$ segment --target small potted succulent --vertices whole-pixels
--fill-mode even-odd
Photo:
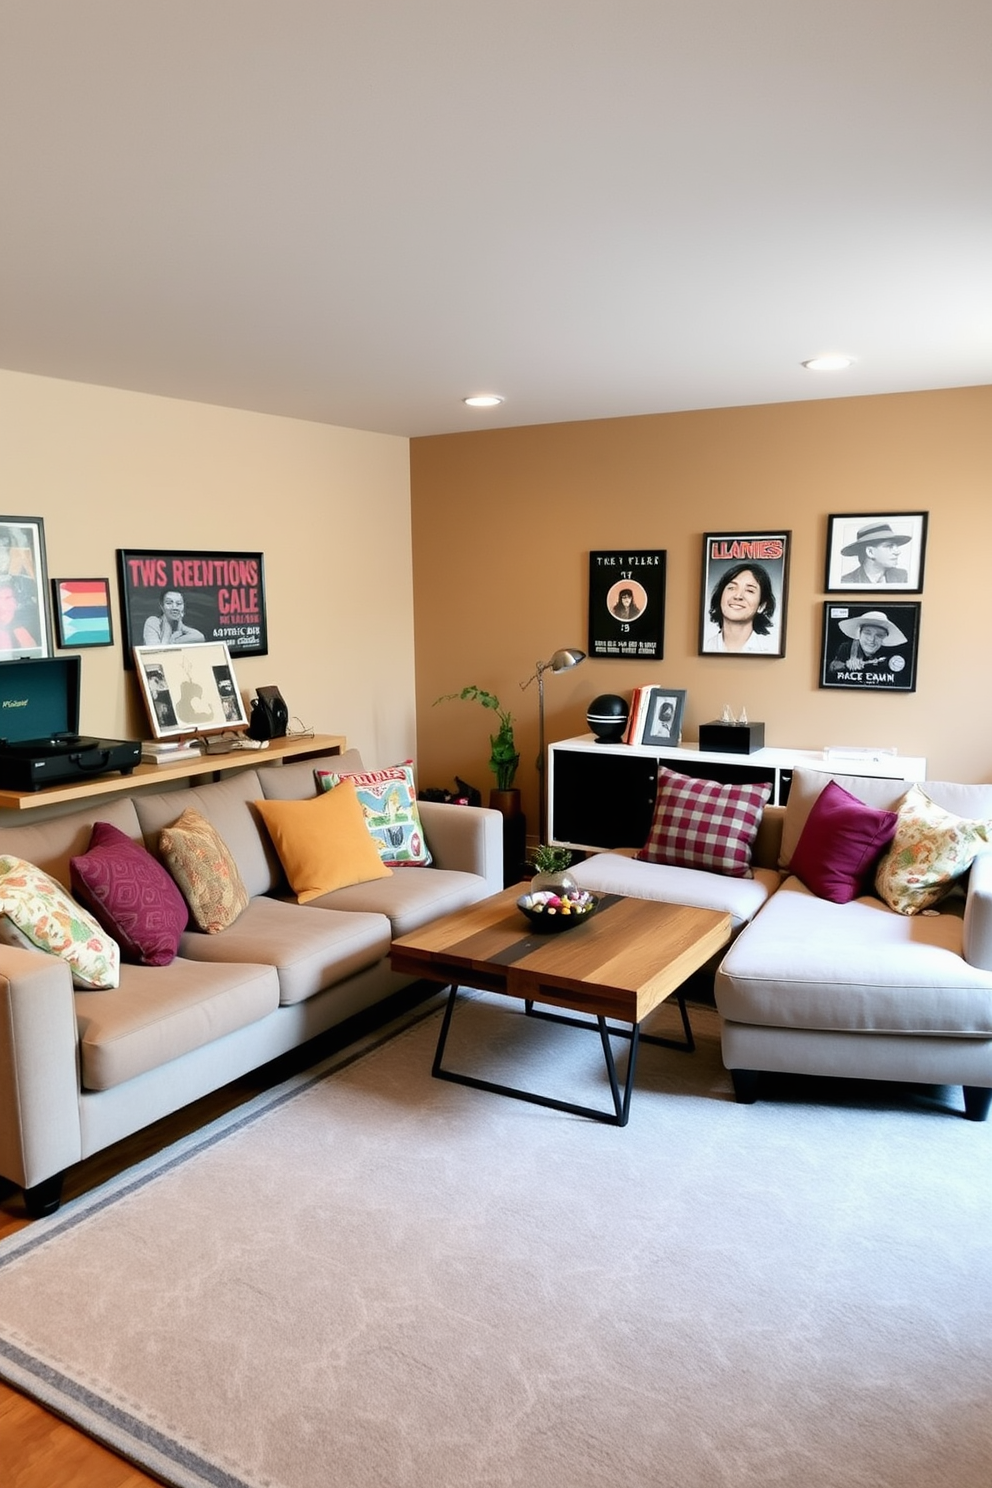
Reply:
[[[515,745],[512,715],[504,709],[495,695],[474,685],[463,687],[460,692],[443,695],[435,700],[435,704],[449,700],[466,700],[477,701],[483,707],[494,712],[498,721],[498,730],[490,736],[491,751],[489,766],[496,778],[496,788],[492,794],[507,797],[511,794],[515,797],[516,810],[519,811],[519,792],[512,786],[520,757]],[[510,815],[512,803],[505,799],[502,803],[491,800],[490,804]]]
[[[568,889],[577,887],[575,880],[567,871],[572,861],[572,852],[568,848],[546,844],[540,844],[530,852],[529,865],[534,871],[531,883],[531,892],[541,889]]]

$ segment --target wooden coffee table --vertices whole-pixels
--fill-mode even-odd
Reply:
[[[691,1052],[695,1044],[681,988],[685,980],[731,939],[731,916],[717,911],[607,894],[593,918],[556,935],[533,932],[515,904],[524,889],[520,885],[432,922],[392,942],[391,963],[394,971],[451,985],[432,1069],[433,1076],[622,1126],[628,1121],[639,1039]],[[522,999],[528,1014],[599,1030],[613,1099],[613,1111],[582,1106],[445,1069],[441,1064],[460,985]],[[673,993],[679,1004],[685,1039],[678,1041],[640,1033],[640,1023]],[[624,1085],[621,1091],[610,1036],[628,1038],[630,1049]],[[535,1010],[534,1003],[588,1015],[586,1020]],[[610,1027],[608,1018],[625,1026]]]

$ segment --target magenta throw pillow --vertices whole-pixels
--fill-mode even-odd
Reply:
[[[646,843],[637,856],[643,861],[708,870],[728,876],[751,877],[751,851],[771,788],[768,784],[742,785],[695,779],[660,767],[653,824]]]
[[[791,859],[790,869],[816,896],[838,903],[848,903],[870,887],[878,859],[894,838],[898,819],[896,812],[872,808],[859,800],[833,781],[829,781],[813,805]]]
[[[88,908],[103,928],[119,943],[122,960],[149,966],[168,965],[177,955],[180,937],[188,924],[189,911],[180,890],[161,864],[143,847],[108,822],[95,822],[87,852],[70,860],[71,883],[74,896]]]

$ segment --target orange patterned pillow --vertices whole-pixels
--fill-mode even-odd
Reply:
[[[200,929],[210,934],[218,933],[232,925],[249,904],[249,895],[233,856],[210,822],[191,806],[170,826],[163,829],[159,837],[159,847],[163,861],[186,899],[195,922]]]

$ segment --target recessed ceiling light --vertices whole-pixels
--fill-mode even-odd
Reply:
[[[802,363],[805,368],[816,371],[835,371],[847,369],[854,362],[855,358],[846,354],[836,353],[830,353],[817,356]]]
[[[497,406],[504,402],[504,397],[494,394],[480,394],[464,397],[463,401],[467,406],[475,408],[489,408]]]

